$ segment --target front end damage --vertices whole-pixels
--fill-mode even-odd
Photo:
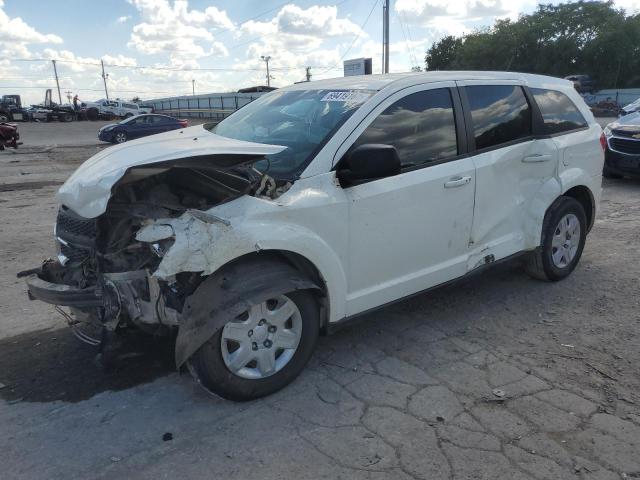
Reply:
[[[73,205],[63,204],[59,209],[55,228],[56,258],[46,260],[40,267],[20,274],[27,277],[28,297],[55,305],[66,317],[77,336],[88,344],[101,345],[111,332],[137,328],[156,335],[169,335],[176,331],[182,321],[185,302],[205,278],[207,262],[197,255],[214,242],[211,225],[228,228],[229,222],[208,212],[212,207],[246,195],[275,198],[289,188],[290,182],[276,180],[253,168],[253,164],[265,155],[258,152],[218,154],[184,157],[123,167],[122,172],[110,175],[114,183],[109,186],[109,197],[104,203],[104,211],[94,217],[81,216],[78,211],[86,210],[86,199]],[[163,260],[176,243],[172,253],[173,262],[167,265]],[[86,184],[88,180],[77,173],[70,180],[81,178]],[[100,188],[104,190],[104,176],[99,176]],[[69,307],[71,315],[58,308]],[[75,185],[67,185],[67,193]]]

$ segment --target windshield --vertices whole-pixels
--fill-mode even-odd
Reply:
[[[277,154],[269,155],[266,160],[258,162],[254,165],[259,170],[282,177],[291,178],[300,173],[318,151],[355,110],[375,92],[366,90],[296,90],[292,91],[276,91],[262,96],[225,119],[211,130],[214,134],[245,141],[285,146],[288,148]]]

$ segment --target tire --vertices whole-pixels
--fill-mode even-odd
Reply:
[[[128,138],[126,132],[122,131],[119,131],[113,134],[113,142],[117,144],[121,144],[126,142]]]
[[[608,179],[622,179],[623,175],[616,173],[612,172],[605,164],[603,168],[603,176]]]
[[[548,209],[543,223],[541,245],[529,258],[525,266],[527,273],[534,278],[546,281],[558,281],[568,276],[575,268],[580,259],[586,241],[587,225],[586,215],[583,207],[578,201],[570,197],[560,196]],[[565,224],[566,230],[562,230],[561,221]],[[578,231],[574,230],[577,222]],[[565,245],[570,245],[566,249]]]
[[[9,115],[3,112],[1,113],[0,114],[0,122],[8,122],[11,120]]]
[[[133,114],[132,113],[128,113],[124,115],[125,120],[127,118],[129,118],[133,116]]]
[[[243,367],[234,372],[226,363],[231,363],[232,355],[247,345],[243,339],[244,345],[239,344],[236,351],[229,353],[231,347],[236,342],[222,337],[235,336],[235,329],[227,330],[231,324],[245,328],[247,323],[255,329],[259,328],[255,323],[256,315],[248,314],[246,319],[235,320],[228,323],[221,329],[191,357],[187,364],[191,372],[205,389],[212,393],[229,400],[238,401],[247,401],[259,398],[278,391],[293,381],[303,369],[311,357],[318,340],[320,322],[319,307],[312,293],[306,290],[298,290],[281,295],[266,302],[277,301],[276,307],[286,300],[293,302],[297,310],[287,321],[292,323],[289,332],[294,331],[296,321],[301,328],[296,348],[291,352],[283,350],[278,358],[276,344],[280,342],[276,334],[283,330],[273,332],[273,344],[266,344],[264,339],[265,327],[259,332],[252,331],[251,336],[264,343],[255,351],[256,342],[251,342],[251,352],[245,358],[253,358],[248,362],[242,360],[237,364]],[[260,354],[255,352],[267,353],[274,348],[275,359],[272,372],[265,375],[260,373],[259,364],[254,358]],[[278,368],[279,359],[283,358],[283,364]],[[267,321],[267,329],[274,326]],[[243,330],[239,330],[239,336],[244,336]],[[291,356],[287,358],[281,357],[286,354]],[[295,319],[299,311],[299,321]]]

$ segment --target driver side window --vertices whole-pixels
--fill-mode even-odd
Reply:
[[[449,88],[442,88],[417,92],[406,96],[394,103],[382,112],[366,129],[356,141],[352,148],[365,144],[385,144],[394,146],[397,151],[403,168],[409,168],[439,162],[457,156],[458,152],[457,140],[452,98]]]

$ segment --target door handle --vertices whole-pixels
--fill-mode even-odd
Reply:
[[[462,176],[455,176],[457,177],[452,177],[450,180],[445,183],[444,182],[444,187],[447,188],[453,188],[463,186],[471,182],[471,177],[469,176],[460,177]]]
[[[545,162],[551,160],[552,156],[553,155],[547,154],[535,154],[533,155],[525,156],[522,160],[523,163],[538,163]]]

